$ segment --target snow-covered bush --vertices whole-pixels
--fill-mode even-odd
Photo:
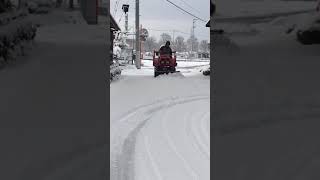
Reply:
[[[299,28],[296,34],[297,38],[297,40],[303,44],[320,44],[320,16],[318,15],[313,17],[309,19],[311,20],[308,24],[304,26]]]
[[[48,13],[50,9],[54,7],[54,1],[50,0],[29,0],[27,3],[27,8],[28,6],[29,13],[38,14],[43,14]]]
[[[16,59],[14,58],[18,55],[23,55],[24,53],[25,48],[26,44],[34,39],[36,34],[36,26],[32,23],[28,21],[24,20],[21,20],[16,22],[8,24],[4,26],[1,26],[0,31],[0,60],[2,64],[7,63],[11,60]]]
[[[210,66],[209,68],[203,71],[203,75],[208,76],[210,75]]]
[[[6,12],[11,11],[14,7],[11,1],[9,0],[0,0],[0,14]]]
[[[119,64],[117,63],[112,63],[110,66],[110,82],[114,80],[118,79],[121,74],[121,70]]]
[[[0,15],[0,26],[3,25],[9,24],[12,21],[20,18],[23,17],[27,16],[27,12],[24,10],[17,10],[19,11],[14,11],[2,13]]]

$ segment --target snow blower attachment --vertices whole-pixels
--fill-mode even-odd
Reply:
[[[154,73],[154,77],[156,77],[161,74],[165,74],[172,73],[180,72],[181,71],[176,71],[177,62],[176,61],[176,51],[174,51],[173,50],[172,55],[163,54],[162,56],[159,52],[160,51],[154,51],[153,58]]]

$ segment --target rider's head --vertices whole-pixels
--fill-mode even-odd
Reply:
[[[166,41],[165,47],[166,45],[167,47],[170,46],[170,41]]]

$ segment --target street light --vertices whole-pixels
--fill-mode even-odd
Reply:
[[[129,10],[129,5],[127,4],[123,4],[122,8],[125,13],[127,13]]]

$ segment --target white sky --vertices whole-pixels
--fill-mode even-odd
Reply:
[[[187,40],[190,36],[191,30],[194,17],[184,12],[176,7],[165,0],[140,0],[140,24],[145,28],[149,30],[149,35],[154,37],[158,40],[161,33],[166,32],[173,36],[172,30],[182,31],[180,32],[175,32],[174,35],[176,38],[179,35],[183,36]],[[209,40],[209,28],[205,26],[210,17],[210,0],[169,0],[178,5],[193,14],[206,21],[206,22],[196,21],[195,36],[200,40]],[[111,14],[115,19],[118,23],[121,29],[124,29],[125,18],[122,9],[122,4],[129,4],[129,28],[131,27],[133,32],[135,25],[135,0],[110,0],[110,8]],[[120,18],[121,20],[119,24]]]

